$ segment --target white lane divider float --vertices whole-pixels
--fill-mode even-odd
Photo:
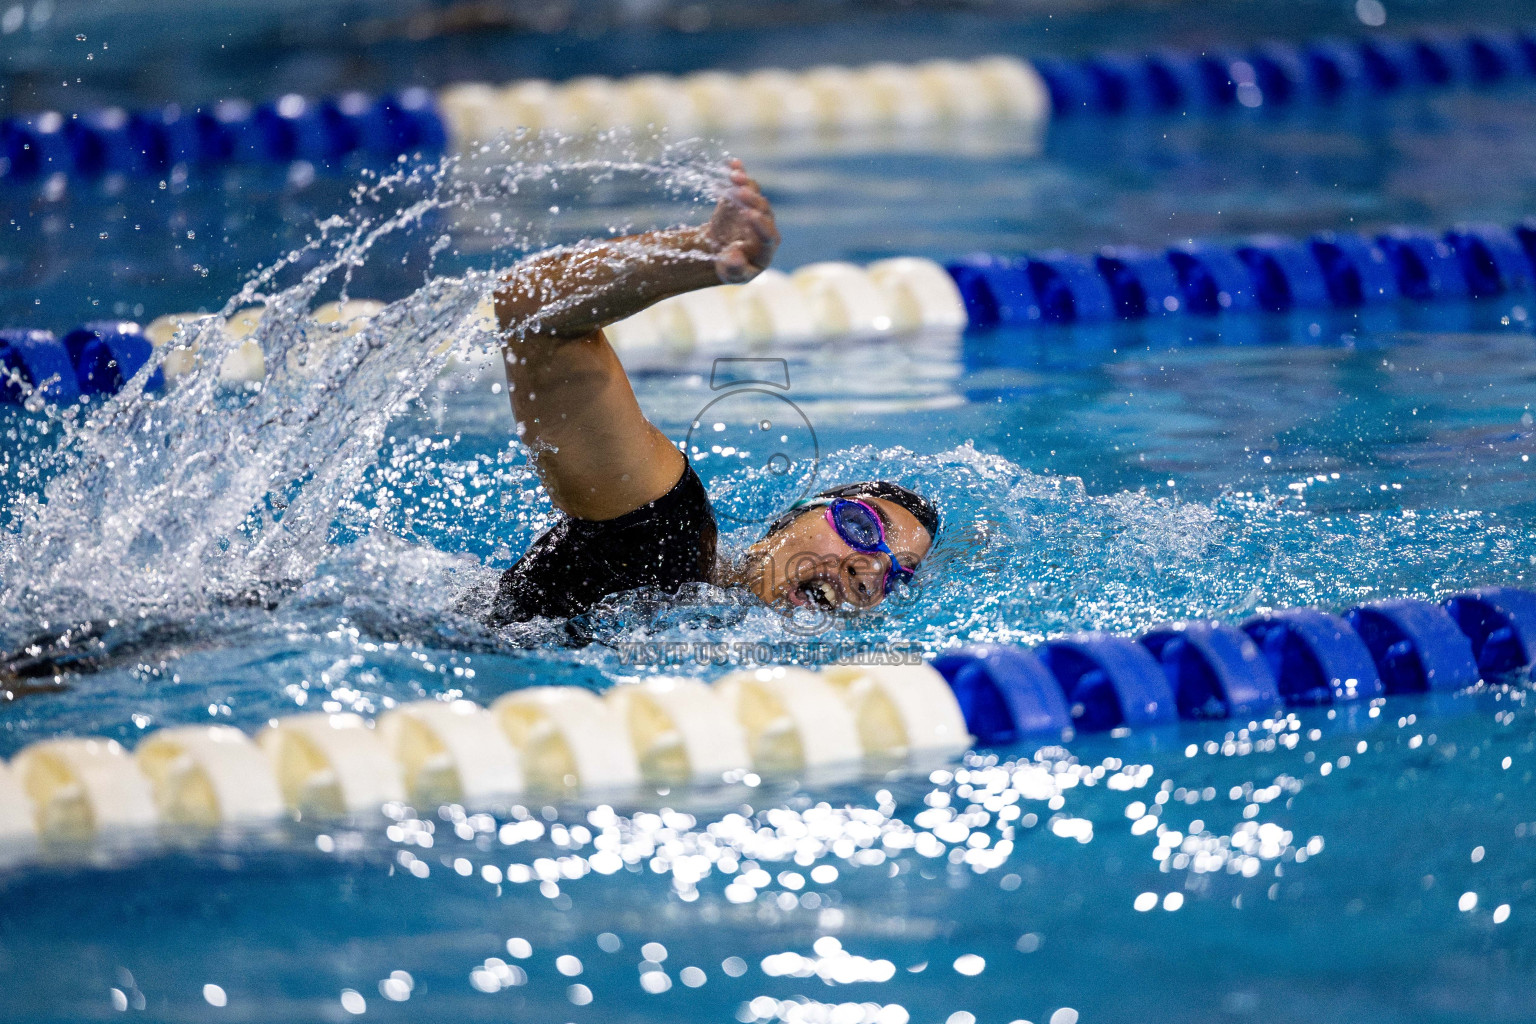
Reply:
[[[275,720],[251,738],[230,726],[179,726],[148,734],[131,756],[114,740],[80,738],[39,740],[0,766],[0,844],[8,848],[43,839],[78,839],[105,832],[166,824],[203,826],[268,821],[287,812],[318,819],[373,813],[389,802],[490,804],[523,793],[633,793],[641,782],[657,786],[713,781],[746,767],[766,776],[855,762],[866,756],[884,759],[959,752],[970,743],[958,705],[941,675],[927,666],[766,667],[733,672],[712,686],[689,678],[663,677],[612,687],[603,698],[578,686],[540,686],[507,693],[487,709],[467,700],[415,702],[391,708],[374,724],[355,714],[302,713]]]
[[[799,289],[789,275],[782,271],[770,268],[745,285],[735,287],[721,286],[731,299],[731,310],[740,338],[751,347],[760,348],[774,342],[796,344],[813,340],[818,336],[817,327]]]
[[[859,731],[852,712],[836,691],[822,676],[802,668],[777,667],[740,671],[729,674],[716,684],[716,689],[746,733],[754,767],[765,773],[795,772],[805,768],[857,761],[862,755]]]
[[[251,337],[264,313],[264,307],[248,307],[234,313],[222,325],[222,330],[232,339],[240,342],[225,357],[220,366],[219,378],[223,383],[260,382],[266,375],[265,360],[259,344]],[[145,337],[157,348],[169,347],[162,361],[162,369],[168,380],[173,381],[193,372],[198,364],[199,358],[196,343],[178,340],[178,335],[191,330],[211,315],[195,313],[176,313],[158,317],[144,328]]]
[[[879,335],[890,332],[893,325],[889,300],[862,268],[846,262],[811,263],[794,271],[791,276],[809,310],[818,337]]]
[[[479,804],[522,792],[525,788],[521,758],[491,712],[467,699],[445,702],[428,699],[396,707],[381,716],[377,726],[389,751],[400,765],[409,798],[422,803],[453,802]]]
[[[933,328],[964,329],[968,321],[963,299],[952,277],[943,267],[933,261],[915,257],[900,257],[873,262],[863,270],[888,304],[892,330],[902,332]]]
[[[317,711],[277,720],[258,733],[257,740],[271,759],[287,805],[303,813],[319,817],[335,817],[375,809],[387,802],[404,800],[405,793],[400,768],[376,732],[364,718],[353,713],[331,714]]]
[[[592,692],[575,686],[543,686],[514,691],[495,701],[490,710],[521,755],[528,786],[542,792],[573,792],[579,789],[600,790],[633,787],[640,779],[638,763],[624,727],[606,703]]]
[[[370,318],[385,307],[383,302],[354,299],[323,304],[315,309],[311,317],[321,329],[310,334],[306,348],[289,352],[286,363],[289,372],[296,375],[312,373],[315,364],[338,337],[350,337],[362,329]],[[221,330],[237,345],[227,353],[220,366],[219,379],[223,384],[236,384],[264,381],[267,371],[265,358],[259,343],[252,337],[265,314],[265,307],[253,306],[238,310],[221,324]],[[174,381],[194,371],[200,359],[196,344],[185,337],[213,315],[196,313],[176,313],[159,316],[144,328],[145,337],[157,348],[167,348],[161,365],[167,379]]]
[[[723,285],[674,296],[604,330],[615,350],[630,362],[671,361],[694,352],[759,351],[774,345],[798,345],[845,337],[880,337],[927,331],[959,332],[968,324],[963,301],[950,275],[937,262],[917,257],[899,257],[874,262],[865,267],[843,262],[812,263],[789,274],[770,268],[745,285]],[[307,344],[289,353],[286,364],[291,375],[307,375],[337,339],[354,335],[385,306],[378,301],[357,299],[318,306],[312,315],[317,327]],[[253,337],[266,308],[254,305],[235,312],[222,325],[222,331],[239,343],[222,361],[218,378],[229,385],[263,381],[268,370],[261,347]],[[143,331],[156,348],[167,348],[161,365],[172,382],[195,370],[200,356],[186,337],[211,315],[179,312],[156,318]],[[494,311],[488,299],[477,309],[474,330],[494,331]]]
[[[271,761],[246,734],[229,725],[179,727],[160,730],[147,736],[134,752],[138,769],[149,779],[161,820],[170,823],[210,826],[223,822],[262,821],[282,816],[286,808]]]
[[[11,766],[33,806],[38,831],[49,838],[80,839],[99,831],[152,827],[158,819],[150,786],[125,749],[116,740],[89,738],[68,738],[43,741],[20,751]]]
[[[695,679],[660,677],[633,684],[615,685],[605,698],[626,730],[645,782],[653,784],[671,785],[692,781],[716,781],[727,771],[751,767],[746,736],[729,707],[716,690]]]
[[[0,844],[12,844],[25,843],[35,839],[38,829],[33,803],[30,799],[19,777],[8,765],[0,763]]]
[[[665,131],[679,138],[699,133],[749,136],[841,135],[887,129],[913,129],[997,121],[1035,126],[1044,123],[1050,114],[1050,95],[1042,78],[1028,63],[1006,55],[967,61],[937,60],[911,65],[880,63],[862,67],[818,66],[801,72],[767,68],[740,75],[711,70],[678,78],[650,73],[621,79],[586,76],[558,84],[540,80],[514,82],[501,88],[480,82],[451,86],[437,95],[453,149],[468,152],[500,135],[525,130],[575,134],[619,128]]]
[[[659,354],[676,357],[695,350],[707,353],[728,349],[760,350],[772,344],[797,344],[843,337],[879,337],[928,330],[959,331],[968,323],[962,298],[951,276],[938,263],[913,256],[879,261],[866,268],[843,262],[812,263],[787,275],[771,268],[746,285],[723,285],[674,296],[604,330],[619,356],[642,359]]]
[[[826,668],[821,674],[852,708],[865,754],[903,757],[915,753],[951,753],[967,750],[971,738],[949,685],[937,671],[926,665],[865,666],[847,665]]]

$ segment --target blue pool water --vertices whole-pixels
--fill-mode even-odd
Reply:
[[[342,827],[300,822],[214,836],[178,834],[0,869],[0,1017],[18,1020],[617,1020],[970,1021],[1529,1021],[1536,929],[1536,722],[1523,679],[1466,693],[1295,711],[1283,719],[1199,723],[845,774],[465,813],[407,807]],[[563,207],[525,178],[519,196],[428,183],[354,203],[355,178],[298,180],[243,171],[230,182],[0,199],[27,228],[2,248],[4,322],[60,328],[92,315],[216,308],[331,215],[351,223],[426,195],[449,199],[360,253],[351,292],[394,301],[373,356],[319,367],[338,386],[112,405],[84,428],[0,408],[0,491],[10,503],[0,547],[0,647],[60,622],[113,616],[142,654],[4,709],[0,756],[46,735],[107,734],[130,745],[153,727],[215,721],[250,729],[300,708],[376,712],[397,701],[458,693],[484,702],[532,682],[609,686],[651,673],[634,642],[802,641],[775,613],[707,588],[669,605],[623,600],[594,616],[599,644],[558,649],[540,631],[496,635],[451,610],[550,522],[493,376],[466,350],[444,375],[430,345],[475,300],[472,278],[536,244],[699,215],[715,149],[693,159],[604,177],[556,153]],[[824,634],[824,642],[938,649],[959,640],[1030,642],[1076,629],[1132,630],[1187,615],[1236,620],[1263,608],[1443,594],[1482,584],[1529,585],[1536,566],[1529,456],[1536,447],[1530,296],[1387,312],[1368,320],[1316,316],[924,337],[786,351],[794,400],[817,433],[819,481],[895,475],[938,499],[950,526],[918,599]],[[1190,237],[1514,219],[1532,212],[1531,91],[1406,98],[1364,115],[1058,125],[1038,155],[1027,138],[948,139],[900,152],[745,153],[780,212],[786,268],[817,259],[1173,242]],[[665,432],[679,439],[710,399],[708,356],[639,373],[640,401]],[[787,495],[701,459],[736,550],[755,538],[757,510]],[[272,610],[214,600],[276,580]],[[124,519],[164,530],[166,546],[121,543]],[[47,510],[29,508],[40,475],[62,482]],[[487,227],[499,209],[526,213],[528,228]],[[142,635],[167,619],[191,626],[169,642]],[[667,665],[715,678],[726,664]],[[295,332],[273,329],[270,345],[301,346]],[[172,478],[197,500],[152,491]],[[42,537],[81,541],[43,555]]]

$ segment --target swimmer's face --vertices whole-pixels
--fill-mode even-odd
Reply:
[[[806,607],[838,608],[846,605],[861,609],[873,608],[886,598],[887,555],[858,552],[843,541],[827,518],[824,507],[811,507],[785,527],[753,545],[748,554],[746,583],[763,602],[783,608]],[[876,508],[882,519],[888,544],[901,564],[913,569],[927,554],[933,539],[912,514],[898,504],[880,498],[859,498]]]

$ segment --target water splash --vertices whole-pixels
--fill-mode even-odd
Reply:
[[[721,161],[692,147],[612,135],[590,140],[532,137],[489,144],[469,156],[364,179],[354,190],[350,210],[319,222],[306,244],[260,272],[222,306],[223,316],[252,305],[265,309],[254,335],[269,371],[263,383],[235,390],[219,380],[218,368],[239,343],[212,317],[186,327],[178,345],[193,345],[201,355],[197,367],[163,395],[144,395],[148,369],[106,402],[55,415],[60,441],[30,448],[31,467],[10,475],[47,480],[39,490],[10,493],[0,536],[0,605],[16,627],[46,629],[81,621],[191,616],[227,601],[269,602],[274,592],[304,583],[332,553],[337,515],[356,493],[393,423],[454,355],[495,349],[497,341],[478,309],[503,269],[518,256],[587,234],[612,234],[633,226],[624,211],[655,223],[701,220],[697,208],[722,188]],[[315,321],[311,307],[328,298],[346,299],[356,272],[403,250],[402,261],[422,266],[420,286],[353,330]],[[150,369],[162,362],[170,346],[157,352]]]

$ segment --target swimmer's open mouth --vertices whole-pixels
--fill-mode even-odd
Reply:
[[[798,607],[813,607],[825,610],[834,610],[842,604],[842,595],[836,581],[823,577],[813,577],[798,583],[789,593],[791,603]]]

